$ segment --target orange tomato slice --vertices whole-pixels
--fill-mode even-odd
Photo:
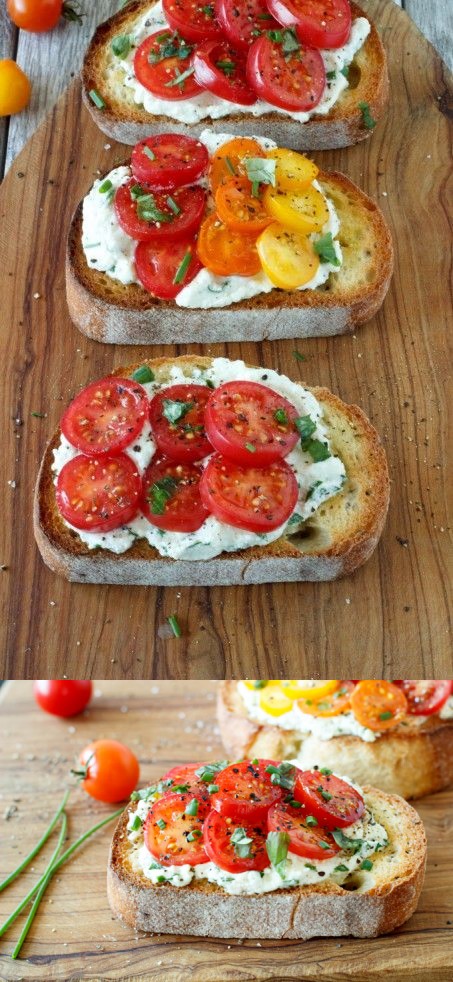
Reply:
[[[205,219],[200,228],[197,247],[198,256],[205,267],[215,274],[221,276],[237,275],[251,276],[261,271],[261,267],[254,236],[245,235],[230,228],[220,220],[216,213],[212,213]]]
[[[218,186],[215,195],[216,208],[219,218],[233,230],[247,234],[258,233],[271,223],[272,219],[264,207],[260,198],[252,195],[252,185],[249,179],[245,177],[235,177]]]
[[[298,700],[298,707],[304,713],[324,717],[330,717],[338,715],[350,708],[350,696],[355,687],[351,681],[343,681],[333,692],[327,693],[323,696],[318,698],[315,694],[312,696],[307,696],[303,699]]]
[[[266,153],[259,143],[251,138],[235,138],[223,144],[212,156],[209,171],[209,179],[212,191],[216,191],[218,186],[236,176],[247,176],[241,161],[246,157],[266,157]]]
[[[408,709],[408,704],[405,696],[401,689],[386,680],[360,680],[351,695],[351,707],[358,722],[376,732],[392,729],[404,718]]]

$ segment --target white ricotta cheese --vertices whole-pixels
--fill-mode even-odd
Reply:
[[[88,195],[84,198],[83,207],[82,246],[89,267],[105,272],[112,278],[124,284],[137,283],[134,259],[136,242],[123,231],[117,220],[113,205],[113,194],[108,191],[102,193],[99,189],[111,181],[113,192],[130,178],[131,172],[129,166],[122,166],[114,169],[104,178],[96,180]]]
[[[348,86],[348,82],[341,70],[349,65],[364,43],[371,29],[370,23],[366,17],[359,17],[353,21],[349,41],[343,46],[335,50],[321,51],[326,70],[329,75],[322,98],[314,110],[303,112],[293,112],[276,107],[263,100],[258,100],[254,105],[244,106],[224,100],[207,91],[189,99],[181,100],[164,100],[155,96],[139,83],[135,76],[133,63],[136,49],[147,36],[168,25],[159,0],[147,14],[139,18],[130,33],[133,45],[127,58],[121,61],[125,85],[132,90],[135,103],[143,106],[146,111],[153,115],[165,115],[170,119],[189,124],[195,124],[205,119],[217,119],[234,114],[258,117],[273,112],[290,117],[301,123],[308,121],[314,115],[321,116],[326,115],[337,101],[340,95]]]
[[[295,529],[315,512],[321,503],[334,495],[341,489],[346,474],[343,462],[333,455],[323,461],[314,462],[308,453],[303,452],[299,443],[286,459],[296,475],[299,488],[299,499],[293,514],[285,524],[268,533],[257,534],[229,526],[210,515],[198,531],[190,533],[165,532],[152,525],[140,514],[127,526],[105,533],[88,532],[73,529],[90,549],[101,547],[117,554],[127,551],[138,537],[145,539],[163,556],[186,560],[205,560],[226,552],[249,548],[254,545],[264,545],[280,537],[290,524]],[[205,384],[209,379],[215,387],[227,381],[248,380],[259,382],[284,396],[294,405],[301,416],[310,415],[317,425],[313,437],[328,443],[325,426],[322,421],[322,409],[313,394],[295,382],[271,369],[250,368],[242,362],[217,357],[205,374],[196,369],[190,379]],[[154,456],[155,446],[150,433],[149,423],[145,423],[143,430],[128,450],[141,474]],[[78,453],[62,436],[58,447],[54,452],[53,472],[56,480],[64,464]],[[168,383],[149,382],[144,386],[150,399],[158,389],[189,380],[178,365],[174,365]],[[314,488],[307,501],[307,492]],[[134,446],[139,446],[141,451],[135,451]]]
[[[311,734],[322,740],[329,740],[337,736],[354,735],[367,742],[374,742],[380,734],[375,732],[359,723],[352,712],[348,711],[332,717],[318,717],[302,712],[295,701],[292,708],[287,712],[276,717],[262,709],[259,703],[260,690],[251,690],[241,680],[237,686],[250,718],[262,724],[274,725],[286,730],[293,730],[302,734]]]

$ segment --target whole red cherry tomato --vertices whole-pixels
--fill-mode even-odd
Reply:
[[[33,686],[34,699],[43,710],[53,715],[64,718],[74,716],[82,712],[90,701],[92,693],[92,682],[88,680],[35,680]]]

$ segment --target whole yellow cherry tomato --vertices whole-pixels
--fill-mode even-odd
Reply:
[[[315,253],[312,243],[305,235],[285,228],[275,223],[266,228],[259,237],[256,243],[256,247],[263,270],[275,286],[288,290],[297,289],[311,280],[316,273],[320,263],[319,256]]]
[[[312,698],[317,700],[333,692],[339,685],[339,680],[310,680],[283,680],[281,683],[282,690],[290,699],[308,698]]]
[[[291,150],[282,148],[276,148],[267,152],[267,157],[276,160],[276,185],[280,190],[284,190],[297,192],[308,187],[316,177],[319,171],[318,167],[310,160],[303,155]]]
[[[273,716],[280,716],[291,710],[293,705],[293,700],[288,698],[284,693],[278,684],[273,686],[268,686],[260,693],[259,704],[261,709]]]
[[[0,116],[8,116],[22,111],[27,105],[30,99],[31,91],[31,85],[29,79],[17,64],[12,59],[2,59],[0,62]]]
[[[265,191],[263,198],[264,207],[275,220],[287,228],[306,234],[321,230],[329,218],[329,211],[324,196],[313,185],[299,191],[285,191],[268,186]]]

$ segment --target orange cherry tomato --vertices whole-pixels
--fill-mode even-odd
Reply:
[[[298,700],[298,706],[303,713],[324,717],[336,716],[350,708],[350,696],[355,687],[351,681],[345,681],[340,683],[337,689],[317,699],[309,696]]]
[[[2,59],[0,62],[0,116],[9,116],[22,111],[27,105],[30,99],[31,91],[31,85],[29,79],[16,62],[10,59]]]
[[[197,249],[199,258],[205,267],[215,274],[221,276],[237,275],[248,276],[257,274],[261,268],[254,237],[249,235],[240,234],[227,226],[221,221],[216,213],[213,213],[205,219],[200,228]]]
[[[360,680],[351,694],[351,707],[358,722],[374,731],[382,731],[392,729],[404,718],[408,711],[408,704],[404,693],[396,686],[386,680]]]
[[[109,803],[116,803],[128,799],[135,788],[139,777],[139,764],[133,752],[125,745],[116,740],[102,739],[93,742],[84,748],[79,758],[78,767],[73,773],[81,779],[83,789],[92,797],[98,800]]]
[[[237,176],[246,176],[246,172],[242,162],[245,157],[266,157],[266,152],[258,142],[251,138],[235,138],[223,144],[212,156],[210,165],[209,178],[211,188],[214,194],[219,185]]]
[[[236,177],[218,186],[215,195],[216,208],[219,218],[231,229],[249,234],[258,233],[274,220],[265,209],[259,196],[253,196],[251,181],[245,177]]]
[[[27,31],[34,32],[42,32],[50,30],[56,25],[63,11],[63,4],[62,0],[7,0],[7,11],[11,19],[16,26]]]

